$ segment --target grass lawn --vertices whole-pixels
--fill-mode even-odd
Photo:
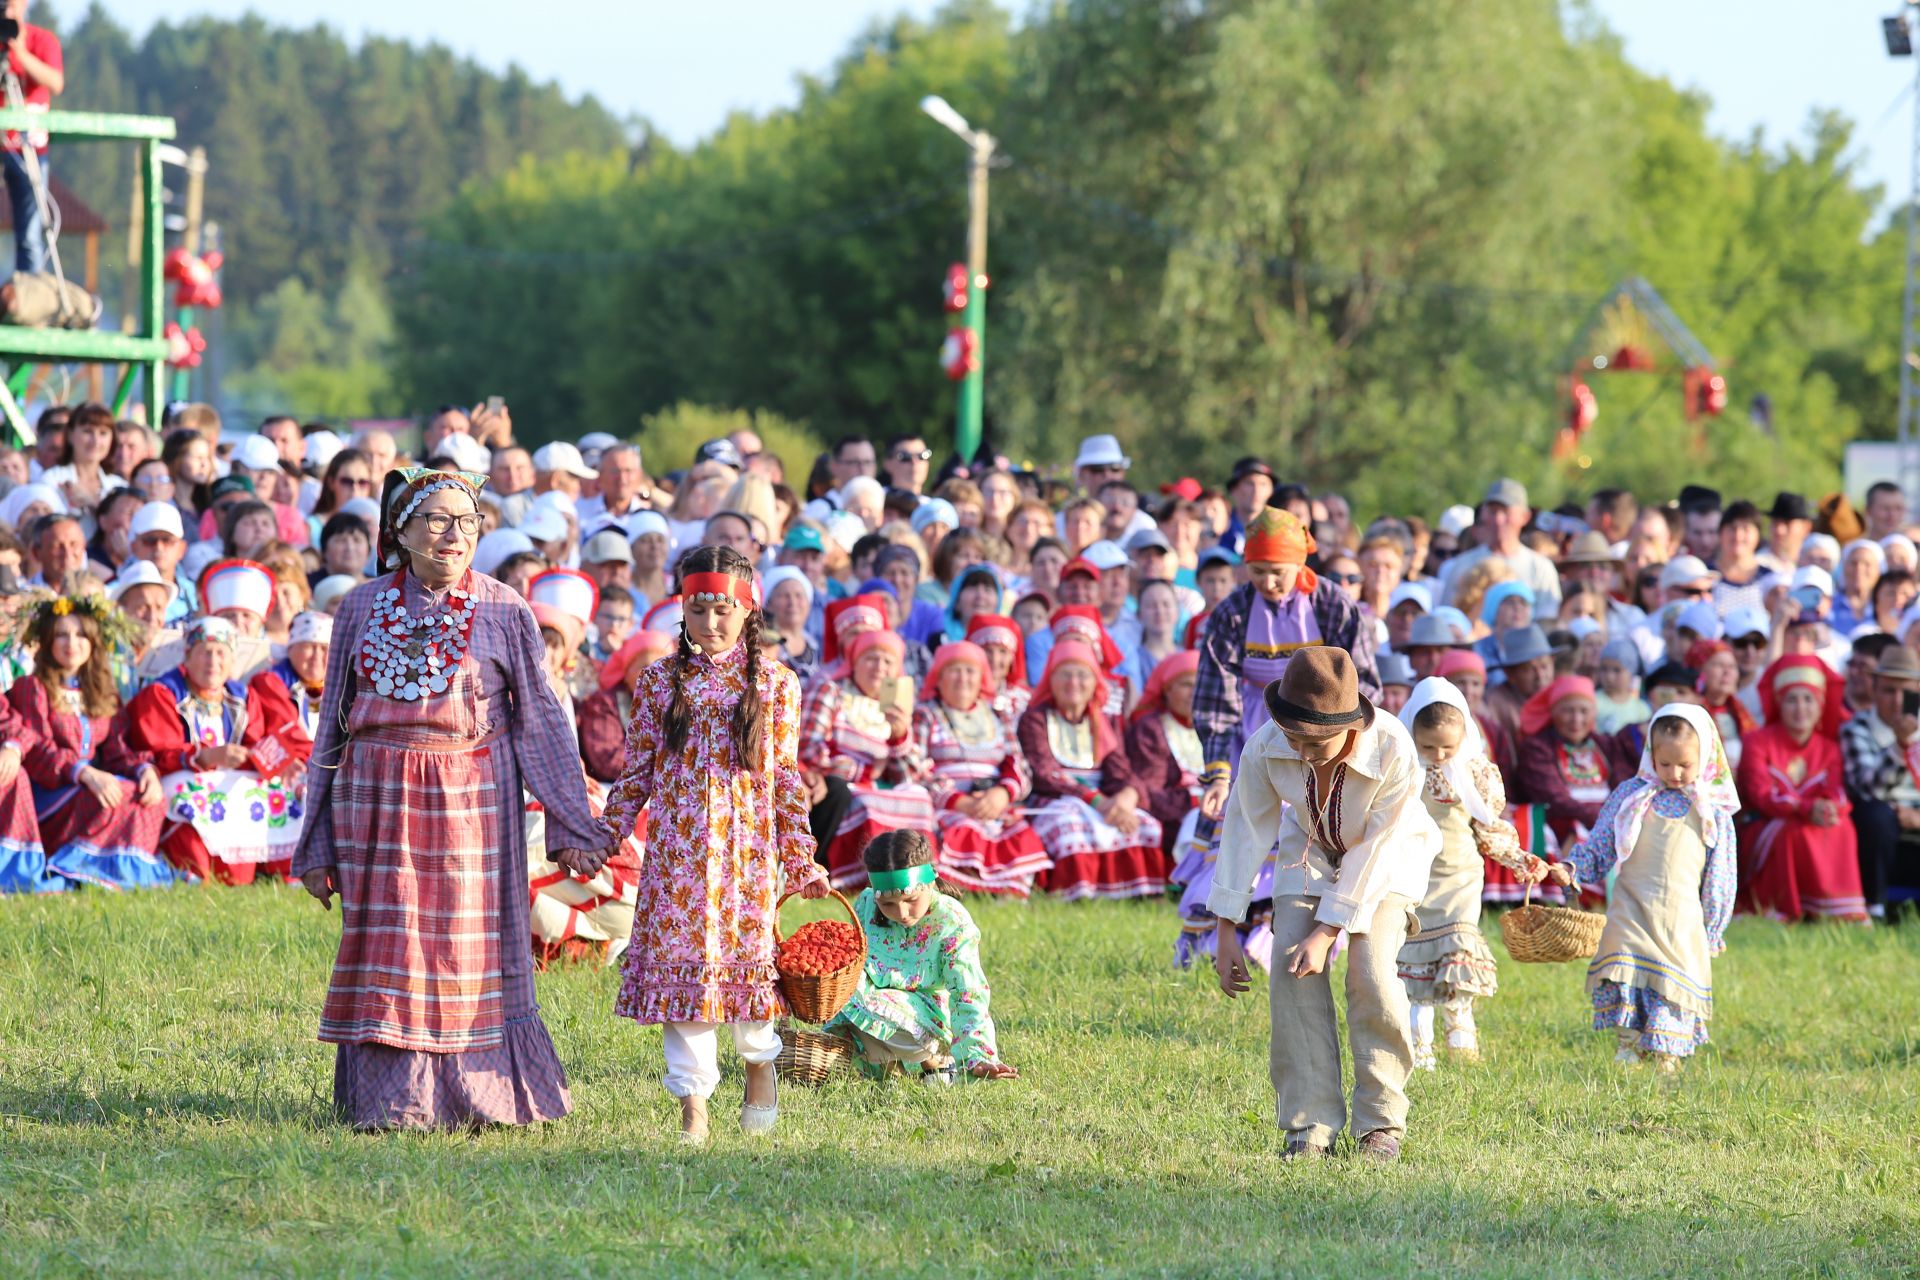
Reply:
[[[358,1136],[330,1123],[331,1050],[312,1039],[338,926],[295,890],[264,888],[0,901],[0,1275],[322,1274],[557,1275],[1123,1275],[1920,1276],[1920,928],[1862,930],[1739,922],[1717,967],[1714,1041],[1675,1084],[1613,1066],[1611,1037],[1587,1031],[1579,967],[1502,966],[1503,993],[1483,1006],[1484,1064],[1417,1077],[1406,1159],[1386,1170],[1343,1159],[1304,1170],[1280,1165],[1267,1083],[1265,994],[1230,1005],[1203,974],[1171,971],[1172,912],[1166,905],[978,904],[1004,1052],[1024,1078],[943,1090],[845,1080],[813,1092],[787,1088],[778,1134],[752,1143],[733,1128],[740,1078],[729,1048],[710,1150],[675,1147],[676,1107],[660,1087],[660,1035],[612,1019],[613,972],[572,970],[540,978],[541,1003],[570,1075],[577,1112],[564,1122],[528,1131]]]

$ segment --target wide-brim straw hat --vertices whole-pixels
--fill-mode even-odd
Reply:
[[[1300,737],[1323,737],[1371,726],[1375,711],[1373,704],[1360,694],[1354,662],[1345,650],[1330,646],[1313,646],[1296,651],[1288,660],[1280,679],[1268,685],[1264,695],[1269,714],[1284,732]]]

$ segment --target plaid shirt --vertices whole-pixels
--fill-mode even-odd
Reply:
[[[1842,724],[1839,736],[1847,790],[1858,799],[1910,806],[1920,805],[1920,793],[1892,729],[1870,708]]]
[[[1234,760],[1234,745],[1242,723],[1243,705],[1241,682],[1242,658],[1254,587],[1242,583],[1208,617],[1199,641],[1200,660],[1193,703],[1193,722],[1203,744],[1204,782],[1230,780]],[[1365,622],[1357,603],[1336,586],[1323,580],[1312,595],[1312,606],[1323,643],[1347,650],[1355,661],[1360,695],[1373,701],[1380,693],[1375,657],[1375,640],[1372,626]]]

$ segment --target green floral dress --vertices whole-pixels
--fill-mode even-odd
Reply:
[[[885,1041],[903,1032],[917,1039],[936,1039],[963,1069],[976,1063],[999,1061],[995,1029],[989,1011],[990,989],[980,962],[980,932],[967,910],[957,899],[941,894],[926,917],[910,928],[881,917],[872,890],[861,892],[854,905],[865,931],[869,952],[861,985],[845,1008],[826,1026],[828,1030],[850,1026]]]

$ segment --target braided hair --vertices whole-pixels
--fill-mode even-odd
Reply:
[[[757,773],[764,767],[765,710],[760,688],[762,670],[761,611],[750,607],[738,644],[745,647],[745,688],[733,714],[729,733],[736,765]],[[663,721],[665,749],[676,756],[684,751],[690,727],[691,711],[685,688],[688,671],[696,651],[682,623],[672,676],[672,696]],[[682,557],[677,569],[682,577],[699,573],[723,573],[751,584],[754,576],[751,561],[729,547],[705,546],[694,549]]]
[[[873,838],[862,851],[862,863],[868,873],[903,870],[933,863],[935,858],[934,845],[925,834],[911,829],[903,828],[885,832]],[[889,927],[895,923],[878,909],[877,899],[872,921],[876,926]],[[940,893],[953,895],[955,891],[943,880],[937,880],[934,885]]]

